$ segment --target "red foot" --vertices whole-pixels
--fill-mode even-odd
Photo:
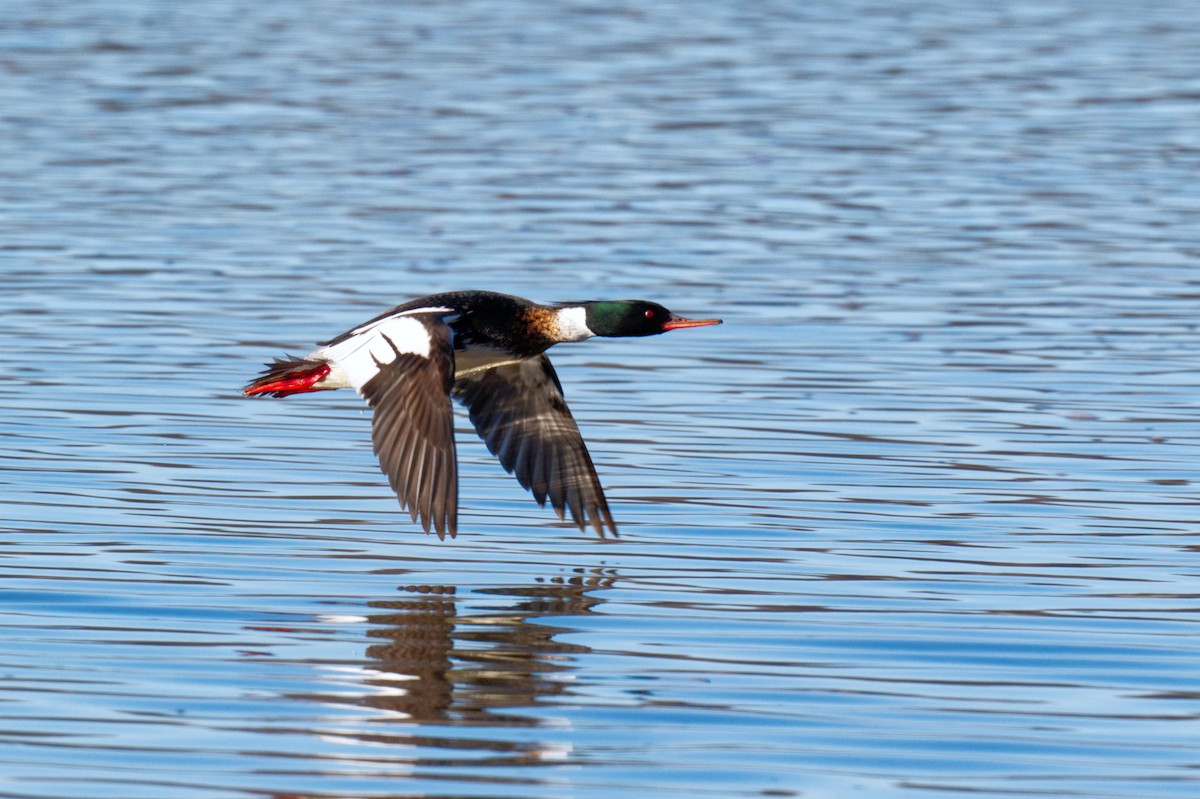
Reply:
[[[276,379],[264,378],[262,382],[257,381],[244,389],[244,397],[266,394],[281,397],[293,394],[319,391],[324,389],[312,387],[330,374],[330,365],[322,364],[310,370],[293,372]]]

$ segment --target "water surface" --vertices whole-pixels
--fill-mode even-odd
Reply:
[[[474,797],[1194,797],[1200,788],[1197,500],[1197,170],[1200,166],[1200,31],[1192,5],[1085,3],[408,3],[169,4],[126,1],[26,4],[0,20],[0,337],[0,796],[9,798]],[[602,543],[537,508],[460,421],[461,535],[447,543],[422,535],[398,509],[370,454],[368,414],[345,392],[250,403],[238,391],[263,359],[305,349],[404,299],[453,288],[492,288],[544,300],[643,296],[726,325],[651,339],[588,342],[552,352],[624,536]]]

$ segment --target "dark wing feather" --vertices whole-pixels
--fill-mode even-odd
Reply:
[[[418,518],[427,534],[433,528],[441,539],[448,533],[455,537],[457,525],[457,472],[452,410],[449,395],[453,380],[454,365],[450,328],[432,317],[427,324],[431,336],[429,356],[401,352],[384,336],[396,352],[395,360],[385,363],[375,360],[379,370],[361,389],[361,394],[373,409],[372,440],[379,462],[402,506],[408,509],[415,522]]]
[[[522,486],[530,491],[541,506],[548,501],[562,519],[567,512],[582,531],[590,523],[602,538],[606,528],[616,537],[617,531],[592,462],[578,428],[564,400],[560,384],[548,357],[541,355],[516,363],[506,364],[470,374],[456,380],[453,391],[454,397],[465,404],[478,434],[507,471],[514,474]]]

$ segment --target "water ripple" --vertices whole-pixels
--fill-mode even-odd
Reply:
[[[30,6],[0,22],[0,134],[0,336],[0,585],[0,796],[23,799],[293,796],[696,797],[968,795],[1190,797],[1196,793],[1197,451],[1195,175],[1200,159],[1194,123],[1200,39],[1190,6],[1014,3],[498,4],[160,4],[123,0]],[[699,334],[562,346],[553,357],[622,529],[620,541],[598,542],[537,507],[459,420],[462,536],[444,544],[420,535],[397,508],[370,452],[368,414],[343,392],[252,404],[238,390],[262,358],[299,351],[410,296],[475,286],[549,300],[642,296],[727,323]]]

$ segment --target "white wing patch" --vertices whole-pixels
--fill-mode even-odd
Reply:
[[[444,308],[421,308],[390,316],[352,330],[345,339],[335,344],[321,347],[308,357],[329,361],[339,375],[331,374],[326,380],[331,383],[343,381],[361,392],[362,387],[378,373],[380,366],[393,362],[399,354],[411,354],[426,358],[430,357],[431,337],[426,324],[434,320],[427,318],[441,316],[453,310]]]

